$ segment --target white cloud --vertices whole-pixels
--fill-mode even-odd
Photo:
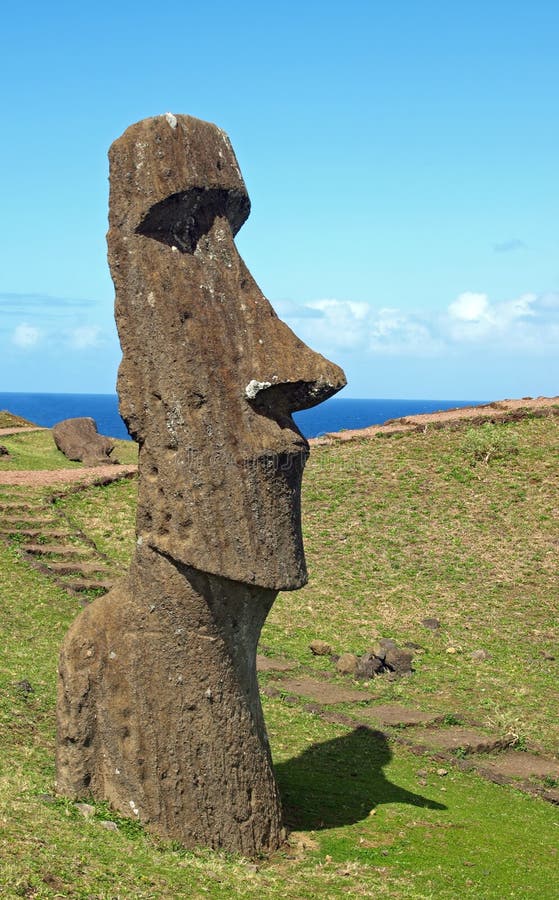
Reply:
[[[481,292],[464,291],[450,302],[444,311],[408,311],[393,307],[376,307],[365,302],[331,299],[324,299],[308,302],[303,308],[294,306],[294,310],[280,310],[303,340],[327,355],[342,351],[368,352],[378,355],[418,357],[439,356],[475,346],[497,351],[540,353],[559,348],[559,295],[551,293],[541,295],[526,293],[509,300],[492,302],[488,294]]]
[[[473,322],[477,322],[490,319],[490,309],[487,295],[482,293],[464,292],[458,296],[458,298],[449,305],[448,310],[450,317],[460,321]]]
[[[369,348],[377,354],[392,355],[432,356],[438,354],[441,349],[440,340],[428,322],[423,320],[417,315],[406,313],[394,308],[384,308],[369,316]]]
[[[353,349],[365,346],[367,341],[367,323],[370,312],[370,308],[367,303],[332,299],[320,299],[304,304],[307,308],[313,310],[317,314],[317,318],[312,318],[305,322],[301,320],[295,324],[295,329],[308,341],[324,348],[325,353],[338,349]]]
[[[98,346],[100,342],[100,336],[101,330],[99,326],[91,325],[85,325],[74,328],[69,335],[69,342],[72,347],[76,349],[84,349],[90,347]]]
[[[13,331],[11,341],[17,346],[23,348],[29,348],[35,346],[38,342],[40,338],[40,333],[39,329],[24,322],[19,324]]]
[[[514,299],[492,304],[486,294],[469,292],[465,292],[448,306],[447,336],[454,342],[478,342],[486,341],[499,342],[508,341],[515,345],[519,343],[526,345],[532,342],[534,329],[545,329],[545,324],[549,317],[542,314],[544,308],[537,295],[532,293],[526,293]]]

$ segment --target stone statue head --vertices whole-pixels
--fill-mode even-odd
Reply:
[[[123,354],[118,377],[120,411],[140,449],[137,539],[172,559],[205,572],[273,590],[298,588],[307,581],[300,524],[300,487],[309,445],[293,421],[292,413],[322,402],[346,385],[342,370],[306,346],[279,318],[255,282],[236,249],[234,237],[250,213],[250,201],[228,136],[216,126],[187,116],[166,114],[130,126],[110,149],[111,178],[109,260],[116,291],[116,318]]]

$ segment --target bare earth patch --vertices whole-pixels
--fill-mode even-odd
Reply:
[[[308,677],[303,677],[295,679],[283,679],[273,684],[282,692],[306,697],[318,703],[329,705],[341,703],[349,703],[369,701],[373,699],[372,694],[340,686]]]
[[[532,753],[510,750],[499,754],[495,759],[485,759],[479,763],[487,770],[492,774],[498,774],[513,778],[522,778],[527,779],[531,777],[544,778],[548,777],[559,781],[559,761],[539,756]]]
[[[408,727],[418,725],[434,724],[444,717],[439,713],[427,712],[402,706],[398,704],[379,704],[360,711],[359,717],[372,720],[377,723],[384,726],[401,727]]]
[[[258,654],[256,659],[258,672],[288,671],[297,667],[297,663],[293,661],[282,658],[274,658]]]
[[[425,729],[421,731],[414,731],[411,738],[431,749],[451,752],[460,751],[467,753],[486,753],[503,749],[512,743],[512,737],[484,733],[473,729],[457,726],[449,728],[433,730]]]
[[[92,484],[99,480],[115,480],[137,472],[137,465],[120,465],[110,464],[96,467],[53,470],[28,470],[8,471],[0,472],[0,484],[6,485],[27,486],[38,487],[61,483],[75,483]]]
[[[49,430],[39,426],[20,426],[16,427],[12,426],[10,427],[4,427],[0,428],[0,436],[5,436],[27,432],[42,431]]]
[[[339,441],[345,441],[409,431],[426,428],[430,425],[447,426],[460,422],[487,420],[498,421],[525,410],[531,412],[559,407],[559,397],[537,397],[539,398],[507,399],[477,406],[458,408],[430,413],[412,415],[389,421],[381,425],[374,425],[360,429],[350,429],[338,432],[328,433],[324,436],[310,441],[311,445],[321,445]]]

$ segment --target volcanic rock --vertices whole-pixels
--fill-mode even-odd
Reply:
[[[352,653],[342,653],[336,664],[336,669],[339,674],[346,675],[354,675],[356,672],[358,664],[358,657]]]
[[[90,417],[78,417],[64,420],[56,424],[52,430],[53,438],[58,449],[70,460],[83,462],[86,466],[95,466],[118,462],[110,457],[115,445],[113,440],[98,433],[95,420]]]
[[[359,658],[355,674],[358,679],[368,679],[381,672],[384,667],[384,662],[372,652],[368,652]]]
[[[309,646],[309,648],[314,656],[328,656],[332,654],[332,649],[331,645],[324,641],[319,639],[314,639]]]
[[[136,549],[127,580],[82,611],[65,639],[60,658],[58,706],[57,790],[76,799],[90,795],[187,847],[208,846],[251,856],[278,848],[285,835],[256,679],[256,648],[260,631],[278,590],[295,590],[307,581],[300,522],[300,486],[309,446],[292,419],[292,413],[323,401],[345,385],[343,371],[306,346],[280,321],[238,254],[233,238],[249,214],[250,202],[233,150],[225,133],[207,122],[170,113],[133,124],[110,150],[109,262],[116,291],[115,313],[123,354],[118,381],[121,414],[140,448]]]
[[[387,668],[396,674],[400,675],[412,672],[412,667],[413,653],[398,647],[387,647],[384,664]]]

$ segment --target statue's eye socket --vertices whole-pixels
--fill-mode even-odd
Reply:
[[[248,196],[243,191],[218,188],[192,188],[187,191],[173,194],[151,207],[140,224],[136,227],[136,233],[156,240],[170,246],[174,246],[183,253],[193,254],[201,237],[209,232],[217,217],[227,218],[234,236],[250,214],[250,202]]]

